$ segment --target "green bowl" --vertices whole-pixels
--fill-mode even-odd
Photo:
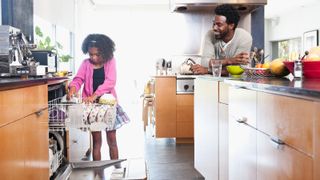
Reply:
[[[244,71],[244,69],[243,69],[238,65],[229,65],[226,67],[228,72],[233,76],[235,77],[239,77]]]

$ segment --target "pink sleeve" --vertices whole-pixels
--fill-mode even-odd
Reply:
[[[79,68],[77,73],[75,77],[73,79],[69,85],[69,89],[72,86],[76,87],[76,91],[78,91],[81,87],[84,82],[85,79],[86,65],[85,61],[84,61]]]
[[[115,90],[114,89],[116,84],[116,65],[114,57],[113,59],[108,62],[107,63],[107,69],[105,73],[105,78],[104,83],[99,86],[95,92],[96,95],[100,96],[104,94],[105,93],[113,93],[111,92]]]

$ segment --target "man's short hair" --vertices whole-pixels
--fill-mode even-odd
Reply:
[[[235,28],[236,28],[240,19],[240,16],[237,10],[232,6],[228,4],[223,4],[218,6],[217,6],[214,12],[215,12],[215,15],[224,16],[226,17],[226,21],[228,24],[232,24],[232,22],[235,26]]]

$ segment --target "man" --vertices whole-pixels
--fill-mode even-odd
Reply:
[[[208,31],[205,37],[204,42],[202,48],[202,54],[201,65],[197,64],[192,67],[192,71],[196,74],[207,74],[211,72],[210,67],[211,61],[222,61],[223,70],[222,71],[222,75],[227,75],[226,66],[233,64],[249,64],[249,54],[252,44],[252,37],[248,32],[243,29],[237,27],[240,17],[239,12],[230,5],[224,4],[216,7],[215,12],[214,20],[212,29]]]

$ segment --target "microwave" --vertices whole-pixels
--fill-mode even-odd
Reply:
[[[52,73],[58,72],[57,71],[58,66],[57,59],[57,54],[54,53],[54,52],[46,50],[32,50],[32,55],[37,62],[39,62],[39,65],[47,66],[47,72]]]

